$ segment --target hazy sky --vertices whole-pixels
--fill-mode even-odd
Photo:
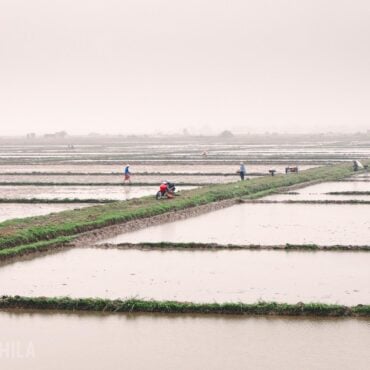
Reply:
[[[106,133],[143,133],[157,131],[181,131],[184,127],[209,129],[211,133],[226,128],[247,132],[281,131],[296,132],[329,131],[352,131],[370,129],[370,0],[224,0],[0,0],[0,134],[16,134],[33,131],[41,133],[65,129],[71,133],[101,132]]]

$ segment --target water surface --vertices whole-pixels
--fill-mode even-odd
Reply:
[[[12,199],[23,198],[28,199],[32,198],[53,199],[75,198],[80,199],[101,199],[122,200],[126,200],[139,197],[151,195],[154,197],[160,186],[132,186],[128,185],[122,186],[45,186],[26,186],[0,186],[0,198]],[[192,187],[177,187],[178,190],[184,190]]]
[[[367,370],[370,360],[369,344],[370,340],[370,321],[355,319],[314,319],[223,317],[136,315],[115,314],[107,316],[88,314],[9,313],[0,311],[0,340],[3,350],[0,360],[2,368],[12,370],[44,370],[87,369],[91,370],[112,369],[149,370],[156,369],[171,370],[175,369],[248,370],[329,370]],[[17,349],[12,352],[6,352],[7,345]]]
[[[340,205],[332,204],[328,205],[306,204],[242,204],[186,219],[155,226],[110,238],[103,241],[112,243],[135,242],[160,242],[164,241],[175,242],[211,242],[223,244],[251,244],[270,245],[291,243],[292,244],[309,244],[330,245],[339,244],[366,245],[370,244],[370,205]]]
[[[87,206],[91,206],[94,204],[81,204],[77,203],[69,204],[39,204],[35,203],[31,204],[25,204],[13,203],[11,204],[5,203],[0,205],[0,222],[11,219],[45,215],[56,212],[60,212],[65,210],[69,210],[86,207]]]
[[[294,193],[286,194],[278,194],[266,197],[263,199],[270,200],[366,200],[370,201],[370,195],[355,195],[351,194],[349,195],[338,194],[340,195],[326,194],[332,192],[370,192],[370,183],[362,182],[326,182],[294,190]]]
[[[0,281],[7,283],[0,286],[0,295],[95,297],[118,298],[137,297],[150,299],[207,302],[218,302],[239,301],[253,303],[259,300],[295,303],[300,301],[307,302],[341,303],[347,305],[370,304],[370,252],[301,252],[233,250],[211,251],[151,251],[84,248],[69,250],[7,265],[0,267]]]

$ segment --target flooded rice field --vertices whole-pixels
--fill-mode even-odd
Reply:
[[[0,311],[0,369],[76,369],[193,369],[364,370],[369,368],[370,319],[333,319],[180,315],[92,314],[30,312]],[[287,303],[316,302],[347,305],[370,304],[370,253],[363,251],[300,251],[252,250],[130,249],[118,246],[98,246],[86,243],[83,247],[66,248],[25,256],[0,263],[0,295],[120,298],[134,298],[196,302],[234,302],[255,303],[261,300]],[[255,142],[236,137],[229,141],[219,138],[123,138],[115,137],[53,139],[55,138],[5,139],[0,146],[0,183],[67,183],[73,185],[13,186],[8,184],[0,186],[0,199],[100,199],[123,200],[144,196],[154,196],[161,181],[168,180],[178,183],[199,184],[232,182],[240,180],[237,174],[241,160],[246,164],[247,175],[268,175],[270,169],[284,175],[286,166],[298,166],[300,171],[313,167],[370,158],[370,146],[354,139],[347,142],[329,137],[325,143],[316,140],[296,142],[295,138],[280,137],[272,144],[273,137],[254,138]],[[328,204],[255,204],[238,204],[194,217],[116,235],[121,226],[115,225],[104,230],[94,230],[86,237],[99,243],[178,242],[272,245],[299,244],[338,245],[370,245],[370,205]],[[264,199],[285,200],[370,200],[366,194],[329,195],[328,192],[369,192],[370,174],[362,173],[342,182],[325,183],[291,191],[298,194],[277,194]],[[0,222],[13,218],[40,215],[88,206],[92,204],[15,204],[0,204]],[[133,183],[149,183],[153,186],[120,186],[124,168],[129,162]],[[134,227],[157,221],[133,221]],[[81,222],[78,218],[65,221],[61,215],[61,223]],[[184,185],[177,190],[195,188]]]
[[[29,165],[25,164],[19,165],[8,165],[0,164],[0,174],[13,173],[75,173],[94,173],[109,174],[114,173],[121,174],[127,162],[123,162],[119,165],[105,164],[103,165],[98,163],[88,164],[35,164]],[[132,165],[132,170],[133,174],[138,173],[176,173],[203,174],[212,173],[235,174],[238,169],[239,163],[237,160],[235,163],[224,165],[203,164],[189,163],[173,165],[174,164],[163,164],[159,165],[153,164],[142,165],[138,164]],[[286,165],[276,164],[272,163],[267,165],[250,164],[246,163],[247,172],[252,173],[268,173],[269,169],[274,169],[279,173],[285,173],[285,169]],[[299,165],[300,170],[304,170],[309,168],[318,167],[315,165]]]
[[[0,268],[0,280],[8,283],[1,287],[0,294],[28,296],[55,296],[121,298],[135,297],[159,300],[174,300],[196,302],[235,302],[254,303],[260,300],[291,303],[304,302],[338,303],[350,305],[370,303],[370,252],[326,252],[231,250],[213,251],[169,250],[171,251],[86,248],[74,248],[15,263],[5,265]]]
[[[327,194],[333,192],[370,192],[370,183],[362,182],[326,182],[298,189],[291,193],[285,194],[277,194],[263,198],[266,200],[370,200],[370,195],[357,194]]]
[[[25,368],[41,370],[88,369],[94,370],[123,368],[137,370],[162,369],[167,370],[180,369],[190,369],[237,370],[241,369],[266,370],[325,370],[329,369],[342,370],[367,370],[370,359],[368,347],[370,339],[370,321],[353,319],[267,318],[224,317],[145,315],[108,315],[53,313],[25,313],[0,312],[0,342],[4,346],[1,361],[4,369],[20,370]]]
[[[149,242],[197,242],[227,244],[236,244],[279,245],[288,243],[295,244],[305,244],[332,245],[338,244],[357,245],[368,245],[370,240],[370,205],[342,205],[332,204],[328,205],[306,204],[241,204],[187,219],[150,227],[145,229],[122,234],[105,240],[102,242],[119,243],[128,242],[132,243]]]
[[[153,195],[154,198],[159,186],[131,186],[127,185],[123,186],[31,186],[25,185],[27,186],[0,186],[0,198],[13,199],[23,198],[26,199],[38,198],[47,199],[74,199],[74,198],[83,200],[86,199],[93,199],[126,200],[139,197]],[[192,187],[178,187],[178,190],[185,190]]]
[[[33,183],[37,182],[50,183],[87,183],[92,184],[96,183],[119,184],[123,184],[123,175],[119,174],[115,175],[0,175],[0,183],[13,183],[17,182],[26,183]],[[210,175],[206,176],[186,175],[173,175],[169,176],[152,174],[154,175],[133,175],[131,179],[133,184],[138,183],[142,183],[159,184],[164,181],[170,181],[175,183],[208,184],[227,183],[225,182],[239,181],[240,177],[236,174],[233,176],[228,176],[222,175],[214,176]]]
[[[71,210],[88,206],[92,206],[94,204],[80,204],[76,203],[70,204],[31,204],[7,203],[5,204],[0,204],[0,222],[11,219],[28,217],[45,215],[50,213],[59,212],[67,210]]]

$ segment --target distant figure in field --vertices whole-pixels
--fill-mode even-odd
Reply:
[[[240,162],[239,174],[242,181],[245,179],[246,171],[246,170],[245,166],[243,162]]]
[[[130,185],[131,183],[131,177],[130,166],[128,163],[124,170],[124,182],[125,184],[127,180]]]
[[[353,163],[353,169],[354,171],[358,171],[360,169],[364,168],[364,167],[361,162],[357,161],[359,160],[354,160]]]

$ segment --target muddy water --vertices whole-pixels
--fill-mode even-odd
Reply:
[[[326,183],[317,184],[315,185],[306,187],[293,191],[298,194],[278,194],[271,196],[263,198],[269,200],[366,200],[370,201],[370,196],[366,195],[338,195],[326,194],[332,192],[361,192],[370,191],[370,183],[362,182],[328,182]]]
[[[259,300],[295,303],[300,302],[312,302],[339,303],[350,305],[370,303],[370,252],[293,252],[271,251],[173,251],[152,251],[85,248],[66,250],[29,260],[16,263],[3,265],[0,269],[0,281],[8,282],[0,287],[0,295],[53,296],[124,298],[135,296],[148,299],[211,302],[241,301],[253,303]]]
[[[211,242],[223,244],[253,244],[268,245],[292,243],[300,244],[315,243],[321,245],[348,244],[355,245],[366,245],[370,243],[370,205],[339,205],[283,204],[241,204],[183,220],[155,226],[110,238],[103,241],[112,243],[135,242],[160,242],[164,241],[177,242]]]
[[[122,184],[123,180],[123,176],[117,175],[67,175],[69,176],[61,175],[0,175],[0,182],[29,182],[66,183],[105,183]],[[167,176],[157,175],[132,175],[132,183],[142,183],[159,184],[163,181],[168,179],[173,182],[178,183],[194,183],[198,184],[209,183],[223,183],[235,181],[239,181],[240,177],[235,172],[235,176],[225,176],[221,175],[215,176],[176,175]]]
[[[101,199],[124,200],[144,196],[153,195],[154,197],[158,190],[159,186],[153,186],[137,187],[126,185],[128,186],[46,186],[0,186],[0,198],[15,199],[20,198],[24,198],[28,199],[32,198],[53,199],[75,198],[80,199]],[[184,190],[192,187],[176,187],[180,190]]]
[[[57,164],[49,165],[45,164],[25,165],[0,165],[0,172],[1,174],[16,172],[26,173],[39,172],[51,172],[55,173],[62,172],[95,173],[111,173],[122,172],[125,165],[123,162],[122,166],[116,165],[100,165],[95,163],[89,165]],[[204,165],[191,164],[163,165],[133,165],[132,168],[133,173],[144,172],[189,173],[235,173],[239,166],[237,161],[235,164],[225,165],[214,165],[210,164]],[[279,172],[284,173],[286,165],[278,165],[272,164],[270,165],[247,165],[247,171],[251,172],[268,173],[268,169],[275,169]],[[299,167],[302,170],[314,167],[314,165],[303,165]]]
[[[3,369],[22,370],[44,370],[87,369],[91,370],[112,369],[148,370],[156,369],[171,370],[176,369],[249,370],[329,370],[363,370],[368,369],[370,358],[368,347],[370,342],[370,321],[355,319],[318,319],[223,317],[140,315],[127,315],[119,314],[111,315],[39,313],[14,313],[0,312],[0,342],[4,351],[0,360]],[[7,345],[16,349],[7,351]]]
[[[44,215],[49,214],[55,212],[60,212],[65,210],[69,210],[86,207],[87,206],[91,206],[94,204],[80,204],[76,203],[72,204],[19,204],[15,203],[13,204],[0,204],[0,222],[10,219],[27,217]]]

